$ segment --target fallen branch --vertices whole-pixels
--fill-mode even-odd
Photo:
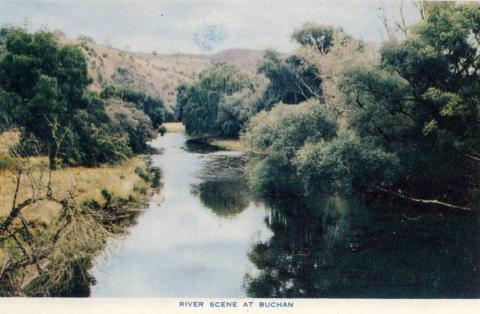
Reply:
[[[11,211],[9,215],[2,224],[2,226],[0,229],[1,232],[4,228],[8,228],[12,223],[15,218],[19,215],[21,210],[26,207],[34,204],[39,201],[49,199],[48,197],[38,197],[36,198],[31,198],[26,200],[14,207]]]
[[[381,188],[377,188],[379,191],[399,197],[399,198],[418,203],[425,204],[436,205],[444,207],[451,209],[455,209],[470,212],[476,210],[478,209],[475,209],[463,206],[456,205],[444,202],[434,199],[435,200],[421,199],[409,197],[399,193],[391,191]]]
[[[9,265],[10,263],[10,258],[8,255],[3,265],[1,270],[0,271],[0,278],[2,278],[5,271]]]
[[[480,162],[480,158],[469,154],[464,154],[465,156],[473,160]]]
[[[59,200],[50,195],[46,195],[48,196],[42,196],[34,198],[30,198],[17,205],[17,206],[12,209],[9,215],[5,220],[4,222],[0,224],[0,232],[1,232],[5,229],[3,228],[8,228],[13,222],[13,220],[19,216],[22,209],[26,207],[30,206],[40,201],[47,200],[55,202],[63,206],[62,200]]]

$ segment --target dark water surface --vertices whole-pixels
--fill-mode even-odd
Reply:
[[[416,209],[384,201],[366,202],[357,198],[343,198],[325,195],[297,198],[254,199],[248,189],[243,172],[246,157],[240,153],[219,151],[196,143],[187,142],[184,134],[168,133],[154,141],[153,146],[163,150],[163,154],[154,156],[153,165],[162,168],[164,186],[160,196],[154,199],[126,236],[110,242],[106,251],[96,259],[92,272],[98,283],[90,289],[92,297],[243,297],[332,297],[405,298],[480,298],[480,223],[478,215],[445,213]]]

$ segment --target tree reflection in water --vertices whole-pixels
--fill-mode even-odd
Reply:
[[[410,204],[400,204],[384,199],[377,199],[366,204],[365,200],[352,197],[348,198],[328,195],[317,195],[308,197],[266,198],[256,200],[258,207],[266,207],[269,212],[265,222],[274,234],[269,240],[254,245],[248,257],[258,270],[246,274],[244,282],[246,292],[250,297],[375,298],[480,298],[480,223],[479,216],[471,213],[437,212],[431,209],[412,208]],[[245,160],[243,156],[222,153],[210,156],[199,176],[201,182],[193,187],[192,192],[199,197],[203,205],[220,217],[233,219],[251,204],[252,199],[243,171]]]
[[[242,180],[235,180],[232,179],[228,180],[212,180],[203,182],[193,188],[193,193],[198,195],[203,205],[211,210],[220,217],[231,218],[240,213],[248,207],[250,200],[246,183]]]
[[[264,200],[271,212],[265,223],[274,233],[269,241],[255,245],[248,257],[259,270],[258,274],[246,274],[245,281],[246,293],[252,297],[308,297],[407,298],[468,298],[480,296],[479,217],[461,214],[444,214],[407,210],[390,203],[377,201],[367,207],[362,201],[329,196],[319,196],[307,198],[296,198]]]
[[[192,193],[198,197],[204,206],[210,209],[217,215],[224,218],[232,218],[239,214],[248,207],[251,199],[249,190],[244,172],[245,157],[242,153],[230,152],[225,152],[218,154],[210,155],[203,166],[202,171],[198,174],[198,178],[202,181],[192,187]]]

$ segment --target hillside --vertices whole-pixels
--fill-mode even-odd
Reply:
[[[68,39],[57,33],[58,40],[63,43],[76,44],[80,46],[84,52],[88,62],[88,71],[93,80],[91,89],[97,91],[108,85],[113,85],[121,87],[128,87],[144,91],[151,96],[157,96],[164,100],[171,107],[175,102],[177,85],[183,81],[189,81],[196,78],[201,71],[207,68],[213,63],[221,62],[237,65],[244,71],[251,75],[255,75],[257,65],[263,56],[263,50],[231,49],[210,55],[178,54],[163,55],[154,53],[150,54],[124,51],[95,43],[91,38],[81,37],[76,40]]]
[[[241,49],[228,49],[209,56],[209,57],[212,62],[218,62],[232,64],[236,65],[244,71],[252,75],[256,75],[258,63],[263,59],[264,52],[263,50]]]

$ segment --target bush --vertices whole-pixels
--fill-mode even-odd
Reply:
[[[9,156],[5,154],[0,153],[0,171],[7,169],[11,166],[12,162]]]
[[[301,182],[295,172],[295,170],[292,166],[290,161],[283,152],[270,154],[262,158],[258,157],[250,160],[247,165],[248,182],[253,192],[259,195],[297,195],[303,193]]]
[[[134,172],[141,178],[146,182],[149,182],[150,180],[150,176],[146,171],[144,168],[137,166],[136,168],[135,166]]]
[[[296,152],[306,144],[331,140],[336,134],[337,126],[322,107],[316,103],[306,103],[301,105],[289,106],[282,104],[277,105],[270,111],[263,111],[254,116],[247,125],[245,133],[242,137],[243,142],[258,156],[249,163],[249,181],[255,191],[260,194],[299,194],[304,193],[300,179],[293,164]]]
[[[259,154],[269,154],[277,152],[281,152],[285,153],[288,159],[292,158],[297,150],[307,142],[317,142],[321,140],[330,140],[335,136],[337,129],[337,125],[326,110],[316,102],[312,102],[293,106],[279,104],[269,111],[263,111],[254,116],[248,124],[242,139],[253,151]]]
[[[162,125],[163,126],[160,126],[159,130],[158,130],[161,136],[165,136],[164,135],[167,131],[167,130],[166,126]]]
[[[141,91],[137,91],[129,89],[118,89],[114,86],[111,85],[104,88],[100,94],[100,98],[107,99],[115,98],[134,104],[135,108],[142,111],[149,117],[154,128],[157,128],[165,121],[166,113],[165,105],[161,99],[152,97],[147,95]],[[174,113],[169,113],[172,115]]]
[[[165,107],[163,102],[161,99],[152,97],[147,95],[143,92],[130,90],[131,89],[126,89],[120,92],[120,98],[125,101],[135,104],[136,108],[143,111],[151,120],[153,127],[158,128],[165,120]]]
[[[297,153],[293,163],[296,168],[297,174],[303,180],[305,191],[308,193],[318,191],[330,193],[350,193],[352,189],[359,190],[370,190],[380,186],[388,186],[392,185],[397,177],[399,166],[398,159],[395,154],[387,153],[371,144],[356,138],[352,135],[348,137],[341,137],[329,142],[310,143],[301,148]]]
[[[156,167],[152,169],[153,173],[153,177],[151,181],[151,187],[153,188],[157,188],[160,186],[160,182],[162,174],[161,169]]]
[[[112,133],[104,127],[99,127],[92,125],[88,128],[88,136],[85,136],[81,145],[84,158],[84,164],[91,166],[96,166],[103,163],[114,164],[120,163],[131,157],[133,153],[126,136],[118,135]]]
[[[230,106],[231,102],[223,102],[223,98],[231,96],[239,92],[253,87],[249,77],[240,71],[236,66],[222,64],[218,64],[200,73],[199,79],[191,84],[182,84],[178,86],[177,102],[175,114],[185,125],[187,133],[197,136],[207,136],[211,135],[226,136],[237,136],[240,129],[240,124],[236,111],[235,106]]]
[[[138,109],[134,104],[113,99],[109,99],[106,110],[111,122],[110,126],[114,132],[127,135],[129,140],[129,145],[134,153],[145,153],[148,149],[147,142],[155,136],[152,124],[150,118],[145,113]]]

